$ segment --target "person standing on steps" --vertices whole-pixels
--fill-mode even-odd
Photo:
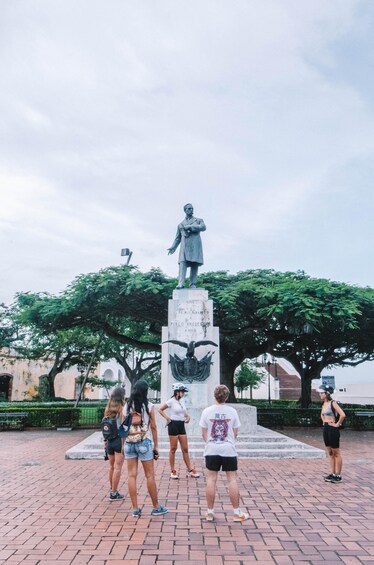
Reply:
[[[206,444],[204,452],[206,467],[208,471],[206,490],[207,510],[205,519],[210,522],[215,520],[214,506],[218,473],[221,469],[226,473],[230,500],[233,507],[233,522],[242,522],[249,519],[249,514],[241,510],[239,504],[240,497],[237,479],[238,460],[235,442],[240,425],[238,413],[234,408],[225,404],[230,394],[229,389],[224,385],[218,385],[214,390],[215,403],[203,410],[200,420],[200,425],[202,429],[202,437]]]
[[[184,206],[184,210],[186,215],[184,220],[178,225],[175,239],[172,245],[168,250],[168,254],[173,254],[180,243],[180,249],[178,262],[179,266],[178,289],[184,288],[185,284],[187,268],[190,267],[190,288],[196,288],[197,282],[198,267],[203,265],[203,252],[200,232],[205,231],[206,227],[203,220],[193,216],[193,205],[189,203]]]
[[[177,383],[173,385],[173,396],[159,408],[160,415],[166,419],[167,423],[170,444],[169,459],[171,471],[170,476],[171,479],[180,479],[175,467],[175,456],[179,442],[181,449],[184,462],[186,466],[186,475],[195,479],[201,476],[196,471],[191,464],[188,449],[188,443],[185,426],[190,421],[190,417],[187,411],[184,399],[184,395],[189,390],[181,383]],[[167,409],[168,414],[164,413]]]
[[[342,481],[341,471],[343,462],[340,450],[340,428],[345,418],[345,413],[336,401],[333,400],[331,396],[334,392],[334,388],[328,385],[322,385],[318,390],[322,402],[321,417],[323,424],[323,439],[329,459],[330,469],[331,473],[323,478],[327,482],[337,483]]]

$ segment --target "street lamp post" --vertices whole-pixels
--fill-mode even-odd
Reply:
[[[268,379],[268,404],[271,405],[271,373],[270,369],[271,365],[271,361],[269,360],[267,361]]]
[[[121,256],[127,256],[127,260],[126,265],[128,265],[132,256],[132,251],[128,248],[122,248],[121,251]]]
[[[273,354],[272,358],[272,362],[274,367],[274,399],[280,400],[279,399],[279,383],[278,372],[277,363],[277,359]]]
[[[268,403],[270,406],[271,402],[271,370],[270,372],[271,363],[270,356],[266,353],[264,354],[263,355],[263,364],[266,369],[266,365],[267,366],[268,376],[268,382],[267,380],[268,388]]]

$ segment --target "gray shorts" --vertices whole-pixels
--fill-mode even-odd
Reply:
[[[146,461],[153,460],[153,454],[152,443],[149,438],[145,438],[145,439],[139,442],[135,443],[125,443],[124,450],[125,458],[128,459],[138,458],[141,461]]]

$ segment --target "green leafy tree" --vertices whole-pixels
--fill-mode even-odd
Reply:
[[[131,387],[139,380],[147,377],[147,375],[153,375],[154,372],[159,372],[161,363],[161,354],[157,352],[143,351],[126,346],[120,344],[114,340],[110,340],[111,344],[106,350],[106,357],[108,358],[115,359],[123,368],[127,377],[131,384]]]
[[[374,304],[373,289],[365,289],[321,279],[313,279],[302,273],[280,273],[270,270],[251,270],[232,275],[225,272],[205,273],[199,277],[199,284],[208,290],[214,305],[214,324],[220,328],[220,353],[221,381],[231,389],[230,401],[234,401],[234,374],[237,367],[247,358],[256,358],[265,352],[287,358],[300,373],[302,385],[301,398],[302,406],[309,406],[312,380],[319,378],[322,370],[327,367],[361,363],[373,359],[374,329]],[[29,320],[46,333],[82,327],[94,332],[104,331],[107,338],[125,347],[121,358],[127,361],[122,366],[131,374],[132,367],[128,360],[131,349],[158,356],[161,350],[161,327],[167,324],[167,305],[176,281],[167,277],[157,268],[143,274],[131,266],[120,266],[77,277],[60,297],[43,297],[29,306]],[[132,380],[138,378],[139,372]]]
[[[365,361],[374,360],[374,290],[369,288],[360,288],[323,279],[312,279],[302,272],[276,283],[264,293],[260,312],[269,320],[268,341],[268,351],[279,357],[287,358],[301,375],[301,406],[306,407],[311,403],[311,384],[314,379],[319,379],[323,370],[335,366],[355,366]]]
[[[116,386],[120,386],[121,383],[117,380],[105,379],[101,378],[96,375],[89,375],[86,379],[83,375],[77,379],[76,382],[81,385],[84,383],[91,391],[97,388],[104,388],[104,389],[109,397],[111,389]]]
[[[0,351],[5,349],[9,349],[18,341],[23,338],[22,331],[16,318],[14,306],[9,307],[2,303],[0,306]],[[3,355],[7,355],[9,351],[3,351]]]
[[[256,364],[248,360],[244,360],[241,364],[235,375],[234,383],[242,399],[243,397],[243,392],[249,388],[250,390],[250,398],[252,401],[253,389],[259,388],[260,384],[265,381],[266,376],[260,371],[256,368]]]
[[[57,375],[76,365],[88,366],[98,340],[98,335],[85,326],[61,329],[46,328],[35,323],[30,314],[35,306],[49,300],[49,295],[28,294],[19,294],[17,298],[18,302],[13,311],[14,318],[23,331],[22,338],[13,342],[13,349],[16,355],[20,358],[26,359],[41,360],[50,367],[44,378],[44,393],[46,397],[51,399],[55,398],[55,380]]]
[[[156,395],[157,399],[161,390],[161,378],[160,371],[155,370],[152,372],[147,372],[144,377],[144,380],[146,380],[151,390],[155,391],[157,393]]]

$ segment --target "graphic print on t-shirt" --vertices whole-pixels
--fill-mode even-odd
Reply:
[[[227,441],[229,428],[228,423],[231,420],[227,418],[225,414],[216,414],[214,419],[209,420],[214,424],[212,424],[211,435],[210,441],[219,442]]]

